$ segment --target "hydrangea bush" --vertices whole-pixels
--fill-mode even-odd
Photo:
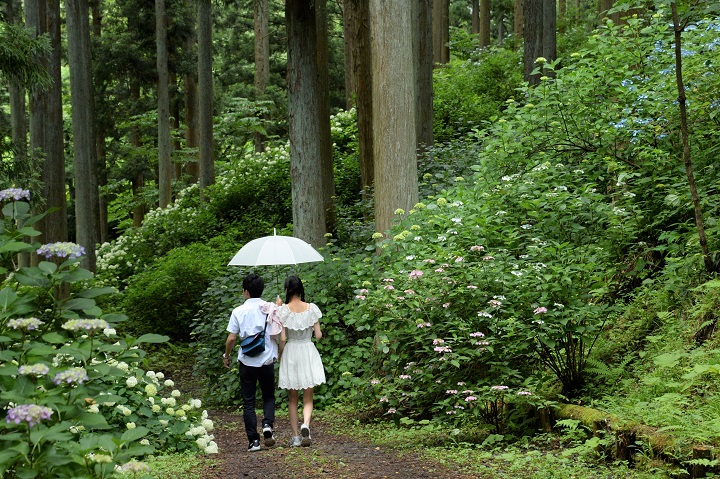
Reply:
[[[42,260],[34,267],[15,269],[5,262],[9,274],[0,285],[0,438],[4,442],[0,452],[0,475],[7,478],[24,477],[91,478],[112,477],[117,469],[140,473],[145,470],[137,460],[153,452],[190,450],[207,453],[218,452],[211,433],[213,426],[199,400],[186,397],[159,373],[147,372],[140,368],[145,355],[139,345],[165,341],[165,337],[150,334],[139,338],[117,336],[115,326],[125,318],[117,315],[104,314],[93,299],[111,291],[107,288],[88,288],[86,282],[92,275],[79,266],[81,247],[73,244],[38,245],[22,242],[24,234],[35,234],[29,225],[17,230],[18,216],[30,210],[23,201],[4,206],[3,230],[0,234],[0,250],[16,252],[32,248],[51,262]]]

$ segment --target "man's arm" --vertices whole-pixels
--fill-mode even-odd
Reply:
[[[224,366],[228,369],[230,368],[231,355],[237,340],[237,334],[233,333],[230,333],[227,338],[225,347],[225,351],[223,355],[223,362]]]

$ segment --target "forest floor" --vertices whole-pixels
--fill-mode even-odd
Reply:
[[[431,459],[423,458],[412,451],[395,449],[352,437],[342,427],[343,420],[324,421],[321,414],[315,414],[311,423],[312,443],[310,447],[290,448],[289,442],[292,435],[285,405],[278,404],[275,425],[276,445],[268,449],[263,444],[261,451],[249,452],[241,410],[208,410],[209,416],[216,426],[212,432],[220,453],[202,456],[201,470],[197,475],[202,479],[306,479],[321,478],[344,479],[379,479],[384,478],[407,479],[464,479],[477,478],[476,474],[463,474],[456,469],[451,469]],[[203,397],[204,389],[192,374],[191,359],[187,362],[180,360],[163,368],[181,390],[195,397]],[[262,417],[262,411],[258,410],[258,424]]]
[[[276,417],[275,428],[277,444],[269,449],[263,445],[261,451],[247,452],[248,443],[244,429],[242,414],[222,411],[210,411],[210,417],[215,423],[214,437],[219,449],[219,454],[205,457],[200,477],[204,479],[255,479],[331,478],[336,479],[385,478],[408,479],[443,478],[468,479],[477,475],[467,475],[421,458],[406,450],[400,451],[355,439],[343,434],[335,426],[325,423],[321,419],[311,422],[312,443],[310,447],[289,448],[291,433],[288,417]]]

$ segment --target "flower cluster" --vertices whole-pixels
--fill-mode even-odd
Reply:
[[[8,424],[12,423],[19,424],[26,421],[30,428],[43,420],[49,419],[54,411],[50,408],[33,404],[25,404],[23,405],[19,405],[8,410],[6,420]]]
[[[10,319],[7,323],[7,326],[13,329],[21,329],[27,331],[34,330],[44,323],[37,318],[31,317],[33,318]]]
[[[11,188],[0,191],[0,200],[7,200],[11,199],[17,201],[19,201],[23,199],[30,200],[30,194],[29,190],[24,190],[20,188]]]
[[[89,379],[87,372],[84,368],[80,367],[73,367],[75,368],[70,368],[62,372],[56,374],[53,381],[56,385],[65,384],[81,384]]]
[[[62,328],[71,331],[78,331],[82,330],[87,331],[104,330],[109,328],[107,321],[100,319],[74,319],[68,321],[62,325]]]
[[[47,365],[40,363],[32,365],[24,365],[19,367],[18,372],[19,374],[24,375],[31,376],[35,376],[39,377],[47,375],[49,372],[49,368]]]
[[[82,246],[69,242],[59,242],[53,243],[46,244],[37,249],[35,253],[48,259],[54,256],[61,258],[78,258],[85,255],[85,250]]]

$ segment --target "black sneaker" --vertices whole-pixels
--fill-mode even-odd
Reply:
[[[275,445],[276,444],[276,440],[273,431],[272,427],[270,425],[267,425],[263,426],[263,431],[264,443],[266,447],[271,447]]]
[[[257,439],[253,441],[249,441],[248,452],[252,452],[261,450],[260,442],[259,439]]]

